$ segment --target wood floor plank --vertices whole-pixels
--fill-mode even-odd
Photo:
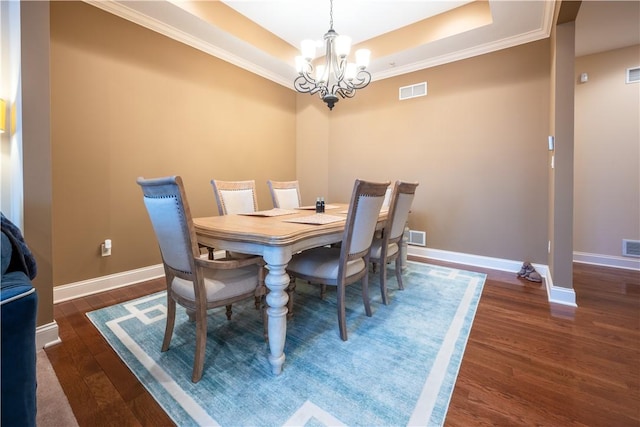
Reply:
[[[46,349],[47,355],[55,371],[61,386],[70,404],[74,414],[80,426],[89,426],[99,411],[99,407],[89,387],[84,381],[83,377],[78,370],[73,360],[68,353],[68,348],[66,343],[50,347]]]
[[[640,272],[579,264],[574,264],[574,286],[578,308],[553,305],[548,302],[545,286],[518,278],[512,273],[414,258],[419,261],[485,273],[487,277],[446,417],[445,426],[513,426],[517,425],[639,427],[640,421]],[[54,305],[54,313],[63,342],[46,350],[81,426],[131,425],[172,426],[173,422],[114,352],[85,316],[85,312],[163,290],[165,286],[162,278]]]
[[[144,393],[144,387],[121,359],[112,351],[105,351],[95,355],[97,361],[126,402],[132,400]]]

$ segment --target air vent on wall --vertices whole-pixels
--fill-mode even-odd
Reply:
[[[426,232],[422,231],[409,230],[409,238],[408,243],[412,245],[426,246]]]
[[[415,84],[410,86],[400,87],[399,90],[399,99],[404,100],[408,99],[427,95],[427,85],[426,81],[421,83]]]
[[[640,82],[640,65],[639,67],[635,67],[629,68],[626,71],[626,82],[627,84],[632,83],[636,83]]]
[[[640,257],[640,241],[636,240],[623,239],[623,251],[622,249],[623,256],[636,257]]]

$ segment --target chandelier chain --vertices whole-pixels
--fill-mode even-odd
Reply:
[[[333,29],[333,0],[330,0],[330,29]]]

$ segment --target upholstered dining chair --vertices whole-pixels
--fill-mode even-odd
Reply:
[[[325,246],[304,251],[293,256],[287,267],[287,271],[294,281],[296,277],[316,284],[332,286],[337,287],[337,307],[340,336],[345,342],[348,338],[346,323],[345,300],[345,287],[362,279],[362,296],[367,316],[372,316],[368,293],[368,267],[370,248],[378,220],[386,189],[390,183],[378,183],[356,180],[354,186],[348,210],[342,242],[339,248]]]
[[[403,289],[401,265],[402,258],[401,254],[402,248],[401,241],[410,210],[418,183],[412,183],[396,181],[393,189],[389,206],[387,220],[380,237],[375,238],[371,246],[370,255],[370,262],[379,266],[380,286],[382,300],[385,305],[388,305],[387,278],[387,264],[395,259],[395,272],[399,289]]]
[[[192,376],[192,382],[199,382],[203,373],[207,334],[207,310],[219,307],[226,306],[228,320],[231,316],[231,304],[241,300],[264,295],[265,290],[259,258],[240,260],[212,260],[201,258],[189,207],[181,178],[177,176],[152,179],[138,178],[137,182],[142,188],[144,202],[158,242],[163,262],[167,286],[167,317],[164,337],[161,350],[168,351],[175,323],[176,303],[186,308],[190,321],[195,318],[196,344]]]
[[[238,214],[256,212],[258,209],[255,180],[235,181],[225,181],[212,179],[211,182],[214,192],[218,209],[219,215]],[[230,251],[226,251],[226,256],[230,258],[240,259],[251,258],[257,258],[260,263],[264,266],[265,265],[262,257],[254,255]],[[210,259],[214,259],[214,248],[207,247]],[[255,303],[257,309],[260,305],[260,298],[256,297]]]
[[[298,181],[277,181],[269,180],[267,182],[272,198],[274,208],[291,209],[297,208],[301,206],[301,198]]]
[[[213,179],[211,182],[215,194],[219,215],[238,214],[254,212],[258,210],[258,206],[255,182],[254,180],[238,181],[223,181]]]
[[[382,209],[388,209],[390,205],[392,192],[394,187],[392,187],[391,185],[386,189],[382,207]]]
[[[256,212],[258,209],[255,182],[254,180],[239,181],[224,181],[212,179],[211,181],[217,204],[219,215],[238,214]],[[228,252],[227,255],[236,258],[254,257],[252,255],[243,254],[234,252]],[[209,258],[213,259],[213,248],[209,248]]]

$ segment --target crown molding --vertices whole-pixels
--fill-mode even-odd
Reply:
[[[449,63],[482,55],[490,53],[522,44],[539,40],[550,36],[542,29],[507,38],[466,49],[416,62],[400,67],[395,67],[384,71],[378,72],[372,75],[372,81],[385,79]]]
[[[86,3],[158,33],[211,55],[279,84],[293,89],[293,79],[285,79],[280,75],[217,46],[149,16],[114,0],[82,0]]]
[[[86,3],[194,48],[293,90],[294,71],[288,76],[257,64],[258,61],[245,58],[238,55],[209,41],[202,39],[126,5],[126,3],[116,0],[82,0]],[[536,29],[531,31],[447,54],[438,56],[377,72],[372,72],[372,81],[385,79],[481,55],[535,41],[549,37],[553,22],[554,6],[555,2],[545,1],[541,21]],[[282,62],[273,58],[265,57],[265,54],[249,44],[229,34],[225,34],[225,38],[237,46],[239,45],[253,56],[261,61],[273,61],[274,68],[288,69],[288,65],[283,66]]]
[[[486,54],[512,47],[550,37],[553,22],[554,6],[554,2],[544,2],[543,16],[538,28],[528,32],[505,38],[451,53],[434,57],[424,60],[378,72],[372,74],[372,81],[385,79],[441,65]]]

